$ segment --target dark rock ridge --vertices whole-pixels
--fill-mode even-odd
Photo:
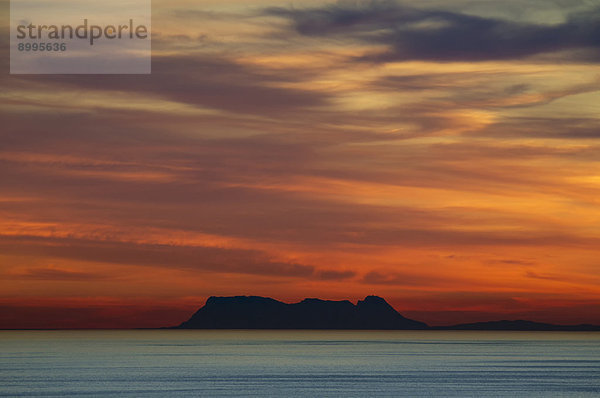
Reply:
[[[524,320],[503,320],[497,321],[462,324],[452,326],[438,327],[433,329],[454,330],[485,330],[508,331],[600,331],[600,326],[587,324],[573,325],[561,325],[542,323]]]
[[[330,301],[313,298],[308,298],[298,303],[288,304],[269,298],[254,296],[237,296],[233,297],[210,297],[204,306],[197,311],[190,319],[175,328],[186,329],[339,329],[362,330],[482,330],[497,331],[600,331],[600,326],[587,324],[577,325],[559,325],[520,320],[508,320],[462,324],[451,326],[442,326],[430,327],[424,323],[406,318],[401,315],[382,298],[375,296],[369,296],[355,305],[348,300],[338,301]]]
[[[406,318],[401,315],[382,298],[375,296],[369,296],[355,305],[348,300],[340,301],[330,301],[313,298],[308,298],[298,303],[288,304],[269,298],[254,296],[238,296],[234,297],[210,297],[204,306],[197,311],[190,319],[177,327],[184,329],[331,329],[382,330],[403,330],[428,329],[425,323]]]

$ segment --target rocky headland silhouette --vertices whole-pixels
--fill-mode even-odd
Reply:
[[[406,318],[401,315],[382,298],[375,296],[369,296],[355,305],[348,300],[338,301],[331,301],[312,298],[308,298],[298,303],[288,304],[269,298],[254,296],[237,296],[233,297],[210,297],[204,307],[200,308],[188,321],[182,323],[178,328],[201,329],[428,329],[428,324]]]
[[[521,320],[510,320],[430,327],[426,323],[404,317],[399,313],[382,298],[377,296],[368,296],[363,300],[359,300],[356,305],[347,300],[335,301],[307,298],[298,303],[288,304],[271,298],[256,296],[215,297],[213,296],[188,320],[174,327],[180,329],[311,329],[366,330],[463,330],[534,331],[600,331],[600,326],[592,325],[557,325]]]

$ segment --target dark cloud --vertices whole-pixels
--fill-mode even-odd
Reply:
[[[536,264],[535,262],[526,260],[508,259],[501,259],[499,260],[491,260],[490,263],[503,264],[511,265],[524,266],[531,266]]]
[[[384,285],[409,287],[432,286],[446,286],[464,282],[466,278],[442,276],[437,276],[429,274],[420,274],[417,272],[402,272],[396,271],[392,272],[386,271],[371,271],[366,273],[361,280],[362,283],[372,285]]]
[[[501,71],[493,72],[466,72],[420,74],[393,76],[383,76],[371,83],[372,87],[379,91],[403,92],[426,91],[430,92],[435,89],[435,97],[411,106],[413,113],[412,117],[418,124],[422,124],[421,119],[426,119],[428,114],[439,120],[445,119],[426,108],[434,103],[438,111],[445,110],[449,115],[460,109],[478,109],[486,111],[493,111],[497,109],[524,108],[529,108],[548,104],[566,97],[596,92],[600,89],[600,81],[599,77],[590,76],[584,84],[574,84],[566,87],[556,88],[546,88],[526,82],[528,78],[524,76],[518,78],[517,82],[502,81],[509,74]]]
[[[351,271],[346,271],[326,270],[318,271],[316,275],[318,279],[323,280],[343,280],[351,278],[355,276],[357,272]]]
[[[564,23],[552,25],[521,23],[442,10],[421,10],[404,6],[392,1],[371,1],[357,5],[340,4],[319,8],[306,9],[268,8],[264,13],[291,19],[295,30],[302,35],[348,37],[375,44],[386,44],[390,50],[364,58],[368,60],[386,61],[415,59],[441,61],[475,61],[517,59],[544,53],[586,48],[592,49],[600,47],[600,8],[584,13],[571,14]]]
[[[523,117],[509,117],[492,124],[483,129],[473,133],[473,135],[484,136],[510,138],[542,138],[571,139],[575,140],[580,139],[600,139],[600,120],[595,118],[583,117],[579,118],[573,117],[539,117],[525,116]],[[594,156],[598,156],[596,152]]]
[[[564,277],[560,277],[556,275],[552,274],[541,274],[536,272],[530,271],[526,271],[525,274],[526,277],[529,278],[547,280],[560,281],[564,281],[565,279]]]
[[[0,27],[0,84],[10,72],[10,32],[8,28],[4,27]]]
[[[492,231],[478,232],[455,230],[439,228],[423,229],[383,228],[379,230],[366,231],[358,240],[366,243],[386,245],[399,245],[409,247],[445,247],[468,246],[558,246],[584,247],[597,244],[596,238],[581,237],[559,232],[533,231],[524,232],[518,231]]]
[[[225,56],[210,54],[187,54],[185,55],[152,55],[152,75],[69,75],[5,76],[1,81],[6,88],[38,84],[40,88],[57,91],[64,88],[133,93],[167,99],[196,106],[245,114],[276,115],[281,116],[291,112],[327,104],[328,98],[326,94],[308,90],[277,87],[278,83],[303,81],[306,71],[292,69],[282,71],[242,64]]]
[[[180,246],[161,244],[139,244],[128,242],[66,238],[46,238],[31,236],[0,236],[0,250],[4,255],[37,256],[68,259],[89,262],[99,262],[116,264],[161,267],[206,272],[232,273],[256,275],[312,278],[326,280],[342,280],[354,276],[354,272],[322,269],[309,265],[274,260],[262,251],[242,249],[198,246]],[[27,278],[38,279],[81,279],[93,275],[86,273],[74,273],[50,269],[33,269],[22,275]]]
[[[28,269],[23,272],[9,275],[8,277],[19,279],[44,280],[49,281],[87,281],[107,279],[109,276],[94,273],[66,270],[47,267],[43,268],[32,268]]]
[[[241,19],[255,18],[252,13],[240,13],[219,11],[207,10],[202,9],[202,10],[191,8],[178,8],[167,11],[167,13],[179,20],[190,20],[194,22],[207,20],[211,21],[220,20],[234,20],[238,21]]]
[[[467,87],[471,87],[478,83],[479,74],[475,72],[470,73],[440,73],[436,74],[432,73],[425,74],[393,75],[383,76],[379,78],[372,83],[373,87],[380,90],[392,90],[413,91],[443,89],[451,89],[457,87],[464,89]]]

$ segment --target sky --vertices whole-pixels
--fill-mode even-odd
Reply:
[[[545,323],[600,323],[600,4],[595,0],[575,0],[272,1],[268,0],[153,1],[152,75],[8,75],[8,1],[2,0],[0,78],[0,328],[114,328],[171,326],[186,320],[210,296],[261,295],[292,303],[307,297],[355,301],[373,293],[383,297],[403,315],[435,325],[505,319],[528,319]]]

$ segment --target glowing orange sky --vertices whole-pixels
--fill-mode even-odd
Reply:
[[[600,12],[585,1],[574,1],[567,9],[538,0],[525,7],[522,1],[447,1],[407,2],[303,2],[292,7],[279,1],[236,1],[153,2],[153,73],[149,76],[8,76],[7,28],[3,25],[0,123],[0,328],[89,327],[150,327],[172,325],[184,320],[211,295],[263,295],[290,302],[309,297],[358,300],[371,293],[385,297],[400,313],[435,325],[510,318],[567,323],[600,323],[600,90],[598,42],[584,33]]]

